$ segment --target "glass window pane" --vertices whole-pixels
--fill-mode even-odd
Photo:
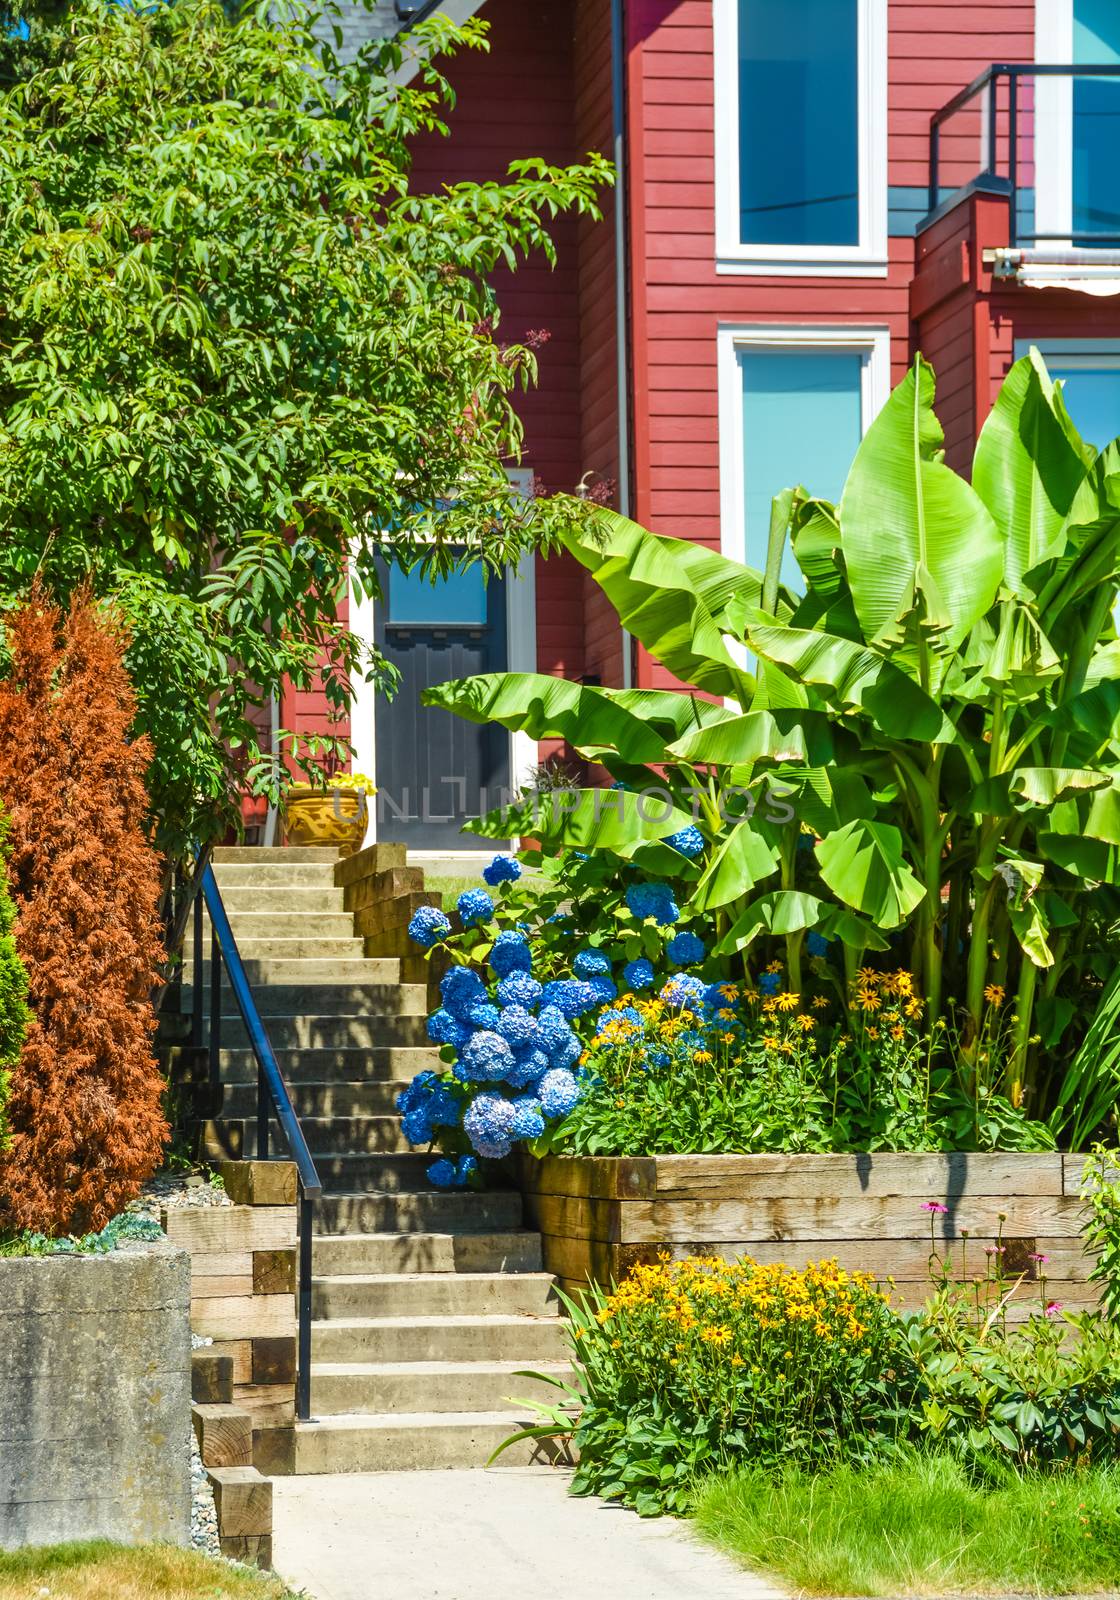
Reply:
[[[1047,362],[1051,377],[1065,381],[1064,399],[1075,425],[1084,438],[1099,449],[1112,442],[1120,433],[1120,362],[1111,369],[1063,365],[1060,358]]]
[[[859,245],[858,168],[858,0],[739,0],[739,106],[741,241],[748,244],[805,245]]]
[[[1120,166],[1115,157],[1120,134],[1120,79],[1073,79],[1073,204],[1072,227],[1075,238],[1080,234],[1108,234],[1120,237]],[[1115,0],[1074,0],[1074,63],[1080,65],[1117,65],[1120,72],[1120,4]]]
[[[862,435],[862,357],[858,352],[743,350],[740,355],[743,390],[743,435],[747,565],[763,569],[768,545],[771,498],[782,490],[802,484],[811,495],[835,501],[840,497],[847,471]],[[804,579],[788,546],[782,568],[782,581],[803,593]]]
[[[395,624],[434,625],[442,624],[485,625],[487,618],[487,597],[482,568],[474,566],[433,582],[418,569],[406,574],[395,569],[390,571],[388,579],[388,621]]]

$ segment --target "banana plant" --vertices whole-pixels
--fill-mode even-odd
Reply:
[[[945,464],[931,368],[920,356],[862,439],[836,506],[795,487],[776,498],[765,572],[757,572],[691,542],[653,534],[607,511],[565,541],[612,602],[622,624],[682,688],[613,691],[531,674],[498,674],[441,685],[427,700],[466,716],[566,742],[624,786],[609,806],[591,785],[544,815],[506,809],[475,824],[482,833],[532,832],[548,847],[608,850],[651,871],[674,859],[666,840],[692,821],[704,836],[704,856],[681,874],[691,878],[691,910],[712,918],[723,954],[750,967],[770,960],[777,939],[796,987],[808,931],[840,941],[850,975],[870,950],[894,949],[909,965],[934,1025],[951,1009],[965,1061],[974,1060],[992,995],[1012,994],[1014,1021],[1003,1084],[1013,1103],[1041,1100],[1039,1044],[1068,1067],[1058,1102],[1069,1106],[1069,1057],[1086,1030],[1096,990],[1114,968],[1111,926],[1120,913],[1120,651],[1112,616],[1120,573],[1120,449],[1098,452],[1081,440],[1037,351],[1012,367],[979,437],[970,482]],[[783,588],[777,579],[787,541],[805,580],[802,594]],[[642,803],[656,789],[664,794],[660,815]]]

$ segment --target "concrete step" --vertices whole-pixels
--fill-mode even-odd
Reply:
[[[267,1030],[275,1050],[286,1053],[291,1050],[371,1050],[376,1047],[405,1046],[416,1048],[431,1047],[426,1034],[426,1019],[419,1006],[415,1015],[348,1015],[319,1012],[288,1015],[265,1014]],[[246,1050],[249,1046],[248,1034],[239,1017],[222,1020],[222,1044],[232,1050]]]
[[[294,1470],[298,1474],[448,1469],[484,1466],[496,1447],[526,1423],[530,1413],[509,1410],[477,1413],[417,1413],[403,1417],[391,1414],[338,1416],[296,1425]],[[547,1442],[531,1441],[507,1450],[500,1460],[507,1466],[554,1458]]]
[[[335,888],[334,862],[292,862],[276,860],[257,862],[219,862],[214,865],[214,874],[224,901],[229,892],[246,888]]]
[[[339,907],[327,912],[304,911],[297,907],[276,910],[230,911],[227,903],[231,925],[240,948],[257,940],[304,939],[350,939],[356,937],[353,916]],[[208,951],[209,943],[209,921],[204,917],[204,928]],[[187,945],[189,951],[191,937],[188,932]]]
[[[245,964],[268,961],[332,962],[364,960],[364,945],[361,939],[354,937],[290,937],[238,939],[238,948]],[[184,977],[190,978],[193,963],[193,954],[188,940],[184,961]],[[203,969],[205,978],[209,975],[209,946],[207,943]],[[388,965],[392,958],[381,958],[381,964]]]
[[[309,1091],[337,1086],[341,1088],[353,1085],[379,1086],[391,1082],[401,1086],[422,1069],[438,1070],[442,1066],[436,1046],[426,1043],[422,1046],[389,1046],[340,1048],[285,1048],[280,1065],[290,1086],[305,1085]],[[257,1072],[254,1056],[249,1048],[222,1049],[220,1056],[223,1081],[231,1091],[238,1086],[255,1084]],[[391,1099],[387,1105],[377,1105],[379,1112],[393,1108]]]
[[[333,1192],[413,1193],[431,1191],[432,1187],[426,1179],[426,1169],[436,1157],[430,1152],[415,1153],[410,1150],[408,1154],[359,1154],[319,1153],[314,1160],[325,1190]]]
[[[250,863],[269,864],[277,862],[306,863],[336,862],[341,857],[337,847],[244,846],[216,846],[210,858],[215,866],[238,863]]]
[[[314,1239],[313,1267],[316,1274],[323,1276],[354,1274],[539,1272],[543,1261],[540,1235],[532,1230],[487,1233],[416,1233],[354,1234]]]
[[[389,1318],[508,1315],[549,1316],[559,1313],[554,1280],[550,1273],[427,1273],[321,1277],[313,1280],[313,1318],[324,1320],[343,1320],[357,1318]]]
[[[484,1234],[516,1229],[522,1225],[522,1197],[514,1191],[481,1192],[428,1190],[410,1193],[336,1192],[324,1194],[315,1204],[315,1231],[317,1235],[448,1232]]]
[[[560,1317],[461,1315],[335,1319],[313,1323],[312,1344],[316,1362],[341,1365],[354,1362],[469,1361],[484,1356],[488,1360],[521,1362],[527,1366],[538,1360],[561,1360],[566,1358],[565,1323]]]
[[[329,885],[318,886],[262,887],[243,885],[222,889],[222,899],[231,922],[243,915],[284,914],[321,915],[343,911],[343,890]],[[239,924],[235,921],[235,933]]]
[[[361,1111],[352,1116],[341,1115],[320,1117],[302,1110],[301,1105],[306,1103],[299,1090],[292,1088],[290,1092],[310,1149],[317,1156],[324,1154],[411,1154],[415,1149],[404,1136],[391,1102],[385,1114],[378,1115]],[[255,1111],[255,1100],[248,1092],[238,1090],[242,1097],[238,1115],[231,1115],[224,1101],[220,1120],[223,1127],[229,1128],[242,1123],[251,1124]],[[368,1090],[381,1086],[354,1086]]]
[[[317,1416],[364,1413],[401,1414],[430,1412],[499,1412],[510,1408],[511,1398],[531,1398],[554,1404],[563,1398],[553,1386],[518,1375],[523,1369],[517,1361],[472,1361],[464,1362],[387,1362],[340,1364],[312,1363],[312,1412]],[[570,1382],[572,1368],[564,1361],[545,1361],[537,1369],[544,1375]]]
[[[246,971],[261,1015],[292,1016],[306,1013],[364,1015],[371,1011],[384,1015],[410,1015],[427,1009],[426,989],[419,984],[400,985],[397,962],[362,958],[344,963],[318,962],[280,962],[246,963]],[[224,1016],[233,1014],[235,1003],[228,979],[223,975]],[[188,983],[184,987],[183,1007],[189,1011],[193,989]],[[205,1003],[209,1003],[209,981],[203,984]]]

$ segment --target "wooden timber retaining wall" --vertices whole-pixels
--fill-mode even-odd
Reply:
[[[929,1288],[930,1214],[922,1205],[932,1201],[948,1209],[933,1216],[935,1246],[958,1270],[964,1243],[969,1277],[986,1269],[985,1249],[1002,1233],[1005,1272],[1046,1276],[1046,1295],[1073,1308],[1093,1305],[1097,1297],[1079,1235],[1084,1213],[1079,1193],[1084,1156],[1013,1154],[698,1155],[639,1158],[522,1157],[517,1176],[526,1201],[526,1220],[542,1233],[544,1265],[568,1290],[619,1279],[637,1262],[699,1254],[799,1265],[834,1256],[844,1268],[869,1270],[880,1280],[894,1279],[900,1305],[920,1302]],[[1026,1283],[1017,1297],[1024,1315],[1037,1305],[1036,1293]],[[1037,1253],[1051,1258],[1043,1267],[1028,1258]]]
[[[243,1161],[215,1162],[233,1204],[228,1206],[165,1208],[161,1221],[170,1240],[191,1253],[191,1326],[194,1333],[214,1340],[207,1353],[232,1357],[232,1402],[252,1419],[252,1463],[266,1473],[292,1471],[296,1359],[296,1167],[289,1161]]]

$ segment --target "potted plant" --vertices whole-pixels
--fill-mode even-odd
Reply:
[[[292,845],[336,848],[346,857],[362,847],[369,819],[369,800],[377,791],[371,780],[363,774],[340,772],[326,778],[322,784],[293,784],[285,795],[283,810],[287,842]]]

